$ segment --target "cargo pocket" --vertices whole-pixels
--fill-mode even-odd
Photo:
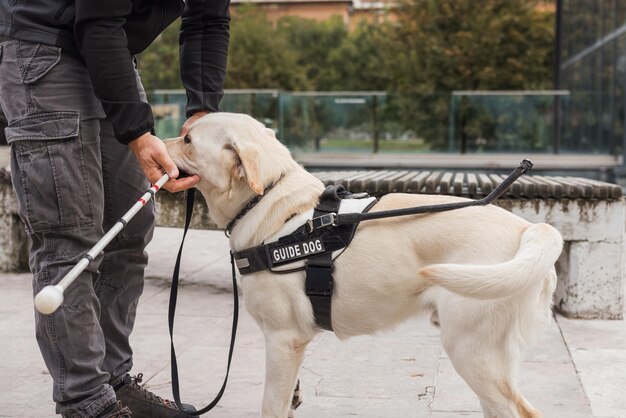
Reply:
[[[20,72],[21,81],[25,84],[32,84],[38,81],[54,67],[61,60],[61,50],[59,47],[22,41],[18,41],[16,49],[17,60]]]
[[[17,199],[19,212],[30,234],[79,229],[94,226],[93,206],[87,180],[82,146],[79,136],[80,119],[78,112],[52,112],[32,115],[13,121],[6,129],[7,142],[11,145],[12,157],[12,177]]]

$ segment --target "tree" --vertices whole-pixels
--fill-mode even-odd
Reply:
[[[384,90],[418,94],[464,90],[532,89],[550,87],[552,78],[553,15],[536,11],[534,3],[523,0],[486,0],[478,4],[470,0],[402,0],[396,12],[399,21],[391,23],[361,23],[350,33],[338,16],[322,22],[293,17],[282,17],[275,26],[253,5],[239,9],[232,20],[227,82],[228,88],[277,88],[287,90]],[[180,87],[178,52],[179,20],[168,28],[139,58],[139,66],[146,89]]]
[[[392,84],[387,62],[389,57],[387,52],[392,47],[390,34],[391,26],[382,24],[374,24],[361,21],[353,32],[348,35],[341,44],[329,51],[325,74],[320,83],[324,90],[387,90]]]
[[[304,71],[309,82],[311,89],[321,91],[333,89],[329,83],[329,77],[334,69],[328,58],[348,40],[348,31],[340,16],[333,16],[325,21],[318,22],[313,20],[290,16],[284,16],[277,23],[277,32],[289,40],[289,47],[298,53],[297,62]]]
[[[413,120],[413,129],[436,148],[443,149],[447,146],[450,96],[438,94],[460,90],[512,90],[542,88],[551,86],[553,26],[550,15],[536,11],[533,3],[525,0],[485,0],[479,4],[469,0],[403,0],[398,11],[398,24],[391,33],[394,41],[389,52],[395,59],[387,59],[391,83],[388,89],[399,94],[392,102],[408,127]]]
[[[226,84],[230,88],[273,89],[296,90],[308,90],[311,84],[306,75],[306,70],[299,62],[298,52],[291,46],[290,41],[284,34],[276,30],[264,14],[258,12],[254,6],[239,9],[237,16],[231,24],[231,38],[228,61],[228,74]]]
[[[495,125],[489,113],[464,102],[452,109],[450,93],[456,90],[505,90],[538,89],[552,86],[553,14],[537,11],[535,2],[524,0],[485,0],[479,3],[471,0],[401,0],[399,8],[393,11],[398,20],[382,23],[361,22],[351,33],[339,17],[320,22],[293,17],[284,17],[274,24],[255,5],[239,8],[231,23],[231,38],[226,87],[235,89],[326,90],[381,90],[389,92],[389,96],[377,103],[376,114],[385,122],[379,126],[388,138],[401,135],[417,136],[435,149],[445,149],[450,138],[460,137],[470,141],[493,134]],[[139,59],[139,66],[146,89],[181,87],[178,64],[178,35],[180,23],[176,22],[161,35]],[[309,120],[321,120],[324,111],[313,106],[302,106]],[[451,110],[455,116],[452,126],[461,125],[455,132],[449,132]],[[289,110],[283,107],[281,112],[286,115]]]
[[[533,3],[526,0],[486,0],[478,3],[468,0],[403,0],[398,12],[399,20],[394,36],[399,65],[394,65],[389,69],[393,71],[396,90],[425,92],[463,90],[493,90],[543,88],[550,84],[552,75],[553,27],[552,16],[536,10]]]

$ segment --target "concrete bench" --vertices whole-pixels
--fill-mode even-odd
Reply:
[[[564,250],[557,264],[559,280],[555,294],[555,305],[558,311],[570,318],[601,319],[623,319],[624,278],[626,274],[625,249],[626,204],[622,196],[622,190],[618,185],[577,177],[547,176],[530,176],[521,177],[495,204],[510,211],[531,222],[545,222],[554,226],[562,233],[565,243]],[[506,176],[479,172],[450,172],[426,170],[332,170],[312,172],[327,185],[340,184],[353,192],[365,192],[378,196],[393,192],[443,194],[480,198],[490,193]],[[174,195],[165,193],[158,196],[157,203],[158,216],[157,223],[163,226],[182,226],[184,221],[184,200],[182,194]],[[196,200],[194,226],[202,228],[215,228],[208,221],[208,214],[203,200],[200,195]]]
[[[555,296],[555,307],[567,317],[595,319],[622,319],[625,269],[625,242],[626,208],[620,187],[612,184],[576,177],[540,176],[523,176],[496,204],[532,222],[546,222],[556,227],[563,235],[565,242],[564,251],[557,264],[559,280]],[[393,192],[446,194],[479,198],[489,193],[506,176],[475,171],[462,172],[403,170],[334,170],[312,172],[326,184],[341,184],[353,192],[364,191],[377,196]],[[15,271],[27,269],[27,238],[17,212],[8,167],[8,152],[1,151],[0,156],[0,192],[2,199],[0,206],[0,271]],[[182,193],[176,194],[162,192],[157,195],[157,225],[181,227],[184,221],[184,197]],[[196,199],[193,228],[216,229],[209,220],[206,205],[202,197]]]
[[[22,222],[17,212],[16,200],[11,184],[9,147],[4,146],[0,146],[0,259],[0,271],[6,272],[21,271],[28,270],[28,248],[29,242]]]
[[[626,221],[626,207],[620,186],[579,177],[539,176],[528,175],[520,178],[496,204],[531,222],[545,222],[554,226],[562,233],[565,243],[564,250],[557,264],[559,280],[555,294],[555,306],[564,315],[574,318],[599,319],[623,319],[623,308],[626,242],[624,238]],[[313,173],[326,184],[340,184],[354,192],[364,191],[374,195],[381,195],[392,192],[448,194],[473,198],[480,198],[490,193],[506,176],[476,172],[466,172],[367,170],[323,171]]]

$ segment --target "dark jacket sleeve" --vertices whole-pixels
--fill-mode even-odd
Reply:
[[[223,92],[226,74],[227,56],[230,36],[229,29],[230,21],[229,8],[230,0],[187,0],[182,18],[180,41],[181,78],[187,93],[187,100],[186,113],[188,117],[199,111],[218,111]]]
[[[129,51],[127,39],[123,27],[126,17],[131,11],[131,0],[76,0],[76,13],[74,31],[77,44],[89,72],[97,97],[101,100],[105,113],[112,124],[117,138],[121,143],[127,143],[147,132],[153,132],[154,121],[150,104],[141,101],[132,57]]]

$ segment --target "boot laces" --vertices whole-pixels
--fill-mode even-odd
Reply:
[[[129,408],[125,407],[124,407],[118,412],[110,418],[132,418],[131,412]]]
[[[139,374],[135,376],[131,376],[131,380],[130,387],[141,396],[149,401],[160,404],[172,409],[179,410],[179,409],[175,403],[161,397],[144,388],[144,387],[140,385],[143,379],[143,373],[139,373]]]

